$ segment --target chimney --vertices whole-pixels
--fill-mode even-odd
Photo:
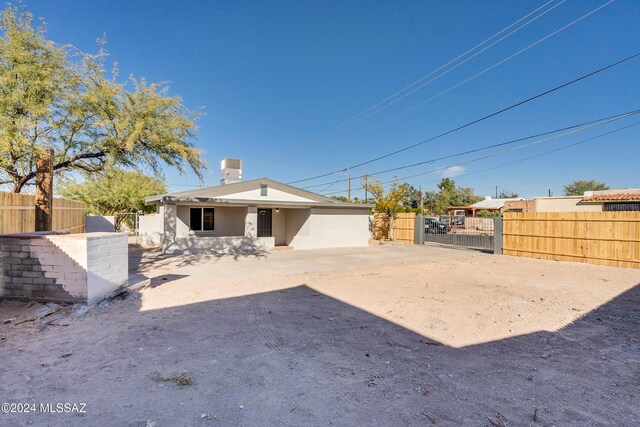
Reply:
[[[239,159],[226,158],[221,161],[221,176],[220,183],[224,185],[225,184],[233,183],[242,181],[242,161]]]

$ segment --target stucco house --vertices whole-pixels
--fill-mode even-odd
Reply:
[[[237,173],[229,183],[229,170],[225,171],[224,160],[222,185],[148,197],[144,202],[157,205],[157,214],[141,216],[139,226],[139,242],[144,246],[160,246],[165,253],[243,253],[273,250],[276,246],[285,246],[300,249],[367,246],[369,239],[369,205],[345,203],[266,178],[245,181],[241,181],[241,173]]]

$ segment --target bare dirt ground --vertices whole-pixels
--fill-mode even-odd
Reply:
[[[154,252],[132,251],[132,264],[152,278],[152,286],[79,317],[65,315],[48,324],[41,321],[0,324],[0,385],[3,402],[86,402],[86,414],[0,414],[0,425],[135,425],[139,426],[260,425],[461,425],[465,426],[640,425],[640,271],[490,255],[431,247],[382,245],[359,249],[278,252],[262,257],[224,257],[200,256],[165,258]],[[43,306],[5,301],[0,304],[0,321],[11,318],[26,319]]]

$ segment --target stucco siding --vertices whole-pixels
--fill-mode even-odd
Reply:
[[[584,203],[586,204],[578,203],[582,201],[582,196],[578,196],[574,197],[564,197],[538,198],[534,199],[535,203],[535,212],[593,212],[602,211],[602,204],[592,204]]]
[[[247,200],[264,202],[270,201],[277,202],[281,201],[290,202],[315,202],[307,198],[296,195],[272,188],[268,187],[266,196],[262,196],[259,188],[257,189],[241,192],[225,195],[217,196],[221,199]]]
[[[310,237],[310,225],[311,227],[310,215],[311,209],[286,209],[286,244],[295,248],[305,248],[309,245],[308,241]]]
[[[368,209],[326,209],[316,208],[311,210],[311,238],[309,242],[309,248],[352,247],[368,246],[369,236]]]
[[[195,233],[190,230],[190,207],[197,207],[201,208],[207,206],[188,206],[178,206],[177,213],[178,217],[177,226],[177,231],[176,235],[179,237],[187,237],[200,234],[211,236],[244,236],[245,232],[245,228],[246,208],[242,207],[215,207],[214,220],[214,230],[200,233]]]
[[[277,210],[272,208],[272,235],[275,239],[275,245],[287,245],[286,230],[286,210],[282,209]]]

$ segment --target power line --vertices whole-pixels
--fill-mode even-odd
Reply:
[[[639,52],[579,77],[548,90],[499,110],[445,132],[405,147],[360,163],[346,167],[346,168],[304,179],[294,181],[287,183],[290,184],[309,181],[338,173],[342,173],[352,169],[366,165],[392,156],[448,135],[471,126],[528,103],[581,81],[603,72],[634,59],[640,56]]]
[[[406,165],[383,170],[371,173],[368,175],[378,175],[386,173],[418,166],[465,155],[489,149],[507,145],[560,132],[585,126],[592,124],[606,121],[612,119],[639,112],[639,109],[627,112],[594,120],[593,120],[540,133],[503,142],[476,148],[461,152]],[[302,187],[305,189],[320,187],[329,184],[331,184],[328,182]],[[338,182],[344,182],[347,180],[338,178],[339,179],[331,183],[333,185]],[[361,175],[354,178],[363,178],[365,175]]]
[[[530,44],[524,48],[466,79],[425,100],[389,118],[374,126],[365,129],[338,142],[344,142],[362,134],[381,127],[394,120],[401,117],[410,112],[415,110],[432,101],[464,85],[499,66],[552,37],[572,26],[615,1],[616,0],[609,0],[608,2],[585,14],[566,25],[540,39]]]
[[[464,173],[456,176],[458,177],[476,174],[500,168],[537,158],[560,151],[566,149],[612,134],[635,126],[639,125],[640,121],[628,125],[605,133],[587,139],[576,142],[535,155],[487,168],[481,170]],[[420,183],[419,185],[424,185],[428,183],[440,182],[437,180],[434,180]]]
[[[462,162],[450,165],[440,167],[423,172],[382,182],[380,184],[388,184],[395,181],[401,180],[405,180],[432,173],[443,171],[452,167],[464,165],[477,162],[485,159],[494,157],[511,152],[542,143],[550,140],[555,139],[571,134],[584,131],[596,127],[600,126],[635,115],[640,113],[640,109],[633,112],[626,114],[604,121],[587,126],[561,134],[539,140],[504,150],[481,156]],[[362,187],[359,187],[354,190],[362,189]],[[337,194],[341,192],[329,193],[332,194]],[[605,133],[600,136],[606,135]]]
[[[420,89],[432,83],[485,51],[504,40],[543,16],[565,2],[566,0],[561,1],[507,34],[464,59],[453,66],[425,82],[425,80],[479,48],[496,37],[539,11],[551,3],[556,0],[551,0],[536,9],[503,29],[497,33],[424,76],[400,90],[374,105],[364,110],[330,130],[322,139],[326,139],[349,128],[358,123],[386,109]]]

